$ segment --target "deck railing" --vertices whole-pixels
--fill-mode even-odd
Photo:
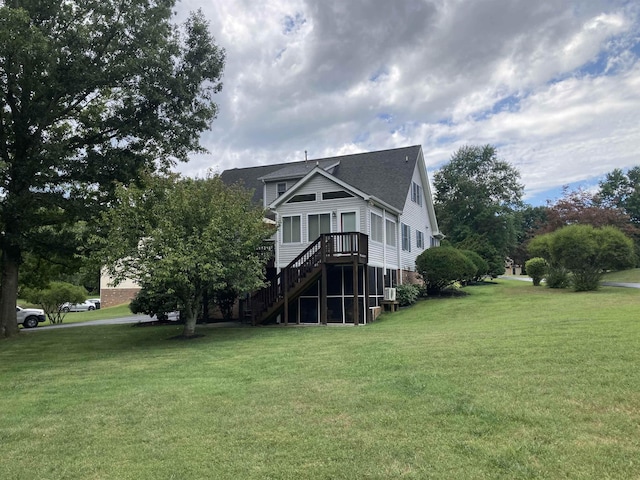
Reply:
[[[359,263],[368,263],[368,235],[356,232],[349,233],[339,233],[323,234],[300,254],[271,281],[269,285],[258,291],[252,296],[251,305],[254,322],[259,321],[270,308],[285,298],[285,292],[290,291],[306,279],[308,275],[321,266],[323,262],[332,263],[350,263],[355,260]]]

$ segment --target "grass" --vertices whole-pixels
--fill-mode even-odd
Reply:
[[[129,303],[112,307],[102,308],[97,310],[78,312],[69,312],[65,315],[63,323],[73,323],[106,319],[127,317],[133,315],[129,308]],[[48,322],[43,325],[48,325]]]
[[[617,282],[628,283],[640,283],[640,268],[631,269],[615,272],[606,273],[603,278],[603,281]]]
[[[637,479],[640,454],[640,323],[638,317],[640,298],[637,290],[607,287],[586,294],[552,290],[517,281],[500,281],[498,285],[471,287],[469,296],[452,299],[429,299],[366,327],[258,328],[197,327],[204,337],[188,341],[170,340],[181,328],[114,326],[27,332],[0,344],[0,462],[3,479],[301,479],[441,479],[567,479]]]

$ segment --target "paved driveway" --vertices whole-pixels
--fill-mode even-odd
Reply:
[[[67,328],[88,326],[103,325],[125,324],[142,323],[151,322],[157,319],[144,314],[140,314],[138,315],[133,315],[125,317],[110,319],[105,319],[73,323],[65,323],[54,325],[45,324],[32,329],[27,329],[23,328],[22,331],[27,332],[61,328]]]

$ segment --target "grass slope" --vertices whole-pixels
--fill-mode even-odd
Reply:
[[[190,341],[167,340],[180,332],[180,327],[137,328],[113,326],[33,332],[0,343],[0,462],[3,479],[187,479],[338,479],[441,478],[474,479],[637,478],[640,453],[640,334],[638,290],[607,288],[583,294],[534,287],[523,282],[503,281],[499,284],[468,288],[470,296],[454,299],[430,299],[365,327],[289,328],[198,328],[206,336]]]
[[[603,281],[617,282],[628,283],[640,283],[640,268],[635,268],[621,271],[613,272],[606,273],[603,277]]]

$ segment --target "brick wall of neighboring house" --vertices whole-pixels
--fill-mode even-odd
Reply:
[[[405,270],[402,270],[402,283],[405,284],[415,284],[419,285],[423,284],[423,280],[417,272]]]
[[[101,308],[110,307],[130,302],[138,292],[140,288],[106,288],[101,290],[100,294],[101,302]]]

